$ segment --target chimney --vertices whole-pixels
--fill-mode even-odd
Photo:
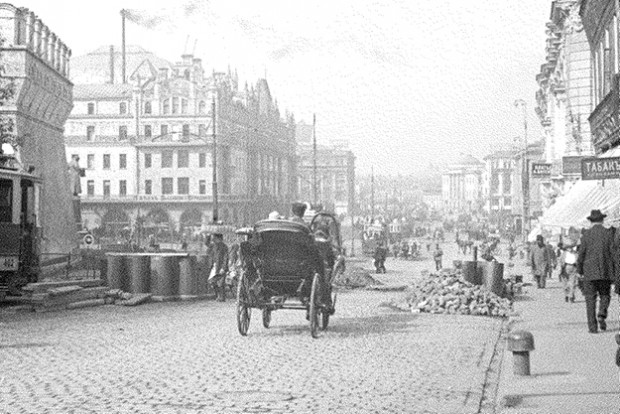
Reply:
[[[114,70],[115,72],[115,65],[114,46],[110,44],[110,77],[109,82],[110,84],[114,84],[114,79],[115,75]]]

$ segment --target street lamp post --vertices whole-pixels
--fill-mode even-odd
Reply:
[[[213,212],[212,216],[213,220],[213,223],[217,223],[219,219],[218,208],[218,199],[217,176],[217,153],[216,130],[216,100],[214,94],[212,101],[212,168],[212,186],[213,208]]]
[[[514,104],[516,108],[521,107],[523,112],[524,142],[523,164],[522,175],[523,208],[523,228],[524,240],[526,240],[529,229],[529,184],[529,171],[528,148],[527,123],[527,105],[525,101],[521,99],[517,99]]]

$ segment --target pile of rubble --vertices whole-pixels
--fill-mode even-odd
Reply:
[[[414,312],[422,312],[438,314],[478,315],[496,317],[508,317],[512,311],[512,301],[509,297],[503,298],[487,290],[484,286],[474,285],[463,280],[459,271],[455,270],[441,272],[437,274],[428,274],[427,278],[411,285],[400,298],[393,301],[391,305],[399,309]]]
[[[333,284],[340,287],[351,288],[364,288],[370,286],[382,285],[382,283],[371,276],[370,272],[359,266],[354,266],[348,265],[345,271],[336,275],[334,279]]]

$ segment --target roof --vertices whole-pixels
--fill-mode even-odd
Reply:
[[[109,83],[111,78],[110,73],[110,46],[103,46],[95,50],[84,55],[72,57],[71,62],[71,81],[75,84],[100,84]],[[155,68],[167,68],[172,69],[173,65],[168,61],[150,52],[139,46],[130,45],[126,47],[126,76],[128,79],[135,70],[146,60],[150,61]],[[122,56],[120,47],[114,46],[114,79],[115,83],[122,83]]]
[[[91,100],[117,98],[130,98],[132,94],[132,86],[129,84],[75,84],[73,91],[74,100]]]
[[[482,166],[483,164],[481,161],[474,157],[468,154],[464,154],[459,157],[453,164],[453,165],[457,165],[461,166],[470,165]]]

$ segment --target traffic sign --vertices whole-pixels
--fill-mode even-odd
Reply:
[[[83,237],[83,243],[88,246],[92,245],[94,242],[94,237],[90,234],[88,234]]]

